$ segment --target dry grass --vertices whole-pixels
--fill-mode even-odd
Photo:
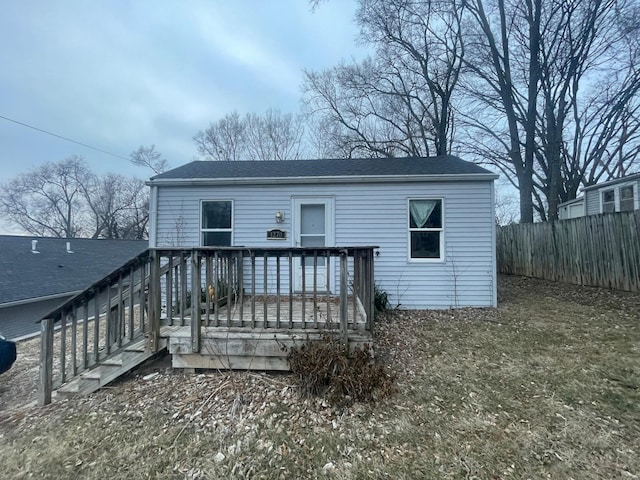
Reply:
[[[152,479],[201,478],[498,478],[640,478],[640,295],[578,287],[516,277],[500,278],[499,310],[466,309],[457,311],[394,312],[384,315],[378,324],[379,355],[397,372],[399,393],[376,405],[357,405],[336,411],[321,400],[299,398],[290,376],[223,372],[189,375],[174,372],[164,363],[155,364],[91,396],[59,402],[42,409],[34,408],[0,412],[0,476],[8,478],[148,478]]]

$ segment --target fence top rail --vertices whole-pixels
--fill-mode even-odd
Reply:
[[[377,246],[338,246],[316,247],[242,247],[196,247],[190,248],[164,247],[153,248],[149,250],[163,256],[177,256],[181,254],[185,254],[190,255],[194,253],[218,253],[225,256],[233,255],[242,252],[244,257],[249,255],[261,256],[265,255],[272,256],[282,256],[290,253],[294,256],[304,256],[325,255],[338,256],[344,252],[349,256],[353,256],[357,253],[365,250],[372,251],[380,247]]]

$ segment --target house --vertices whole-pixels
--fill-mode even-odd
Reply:
[[[579,216],[618,212],[631,211],[640,209],[640,173],[636,173],[607,181],[603,183],[584,187],[583,192],[583,196],[576,199],[565,202],[559,205],[559,219],[566,219],[579,217]]]
[[[39,320],[50,311],[118,267],[126,261],[147,249],[147,241],[88,239],[72,238],[74,239],[0,235],[0,269],[3,273],[0,277],[0,330],[8,339],[18,339],[36,335],[40,332]]]
[[[496,306],[496,270],[494,204],[494,173],[450,155],[430,158],[301,160],[287,161],[193,162],[150,178],[150,233],[149,248],[45,315],[42,323],[39,404],[50,403],[53,392],[74,394],[93,392],[166,348],[175,368],[289,370],[289,348],[333,336],[348,348],[374,348],[373,335],[376,287],[385,291],[392,306],[410,309]]]
[[[220,162],[195,161],[151,178],[150,247],[195,247],[218,246],[249,247],[342,247],[364,245],[375,246],[375,283],[388,294],[391,305],[411,309],[497,306],[494,205],[494,181],[497,175],[453,155],[428,158],[395,158]],[[329,268],[326,274],[313,277],[317,290],[340,289],[338,270]],[[297,261],[294,270],[294,289],[301,292],[305,278],[307,289],[312,281]]]

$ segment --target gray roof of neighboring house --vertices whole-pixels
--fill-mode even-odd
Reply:
[[[50,297],[83,290],[113,271],[148,248],[148,242],[144,240],[124,240],[84,239],[74,238],[70,239],[0,235],[0,306],[5,306],[43,297]],[[32,253],[32,240],[37,240],[37,253]],[[70,241],[70,250],[74,253],[67,253],[66,245]]]
[[[303,179],[353,177],[359,178],[429,176],[472,176],[485,179],[498,178],[495,174],[477,165],[454,156],[448,155],[433,157],[385,158],[301,160],[277,161],[195,161],[152,177],[150,183],[162,183],[174,181],[217,179],[235,180],[240,179]]]
[[[640,181],[640,173],[634,173],[636,174],[631,174],[621,177],[609,180],[605,182],[597,184],[585,186],[582,190],[584,192],[589,190],[602,188],[617,184],[636,180]]]

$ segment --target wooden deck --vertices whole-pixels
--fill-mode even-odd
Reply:
[[[372,343],[373,319],[373,269],[374,247],[350,247],[304,247],[282,248],[210,247],[149,249],[51,312],[42,322],[40,373],[38,401],[41,405],[51,402],[52,390],[67,386],[70,393],[87,393],[101,387],[165,348],[172,354],[174,368],[287,370],[289,349],[307,342],[321,340],[327,334],[333,335],[350,348]]]

